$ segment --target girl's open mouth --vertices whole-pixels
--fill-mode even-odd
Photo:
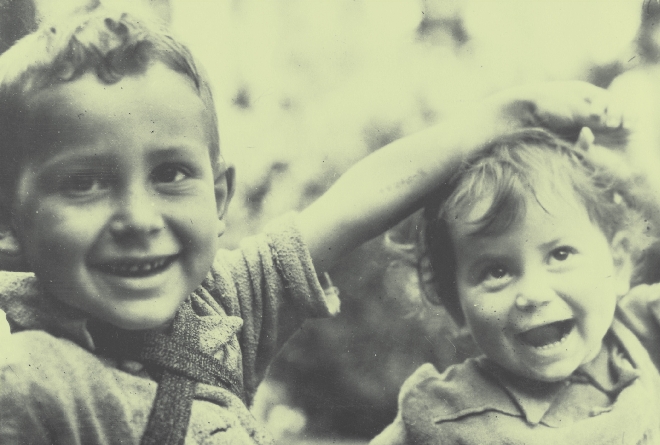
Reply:
[[[135,278],[145,277],[157,274],[168,268],[177,257],[175,254],[171,256],[154,258],[142,260],[133,260],[131,259],[115,261],[94,265],[94,267],[102,272],[122,277]]]
[[[551,323],[534,328],[516,335],[517,338],[522,342],[533,347],[543,349],[549,348],[561,343],[566,340],[566,339],[575,326],[575,321],[572,319],[568,319]]]

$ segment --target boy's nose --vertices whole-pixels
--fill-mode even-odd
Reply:
[[[118,198],[117,210],[110,224],[110,231],[114,237],[124,237],[128,235],[134,236],[139,235],[148,235],[156,233],[163,229],[165,225],[162,215],[159,211],[156,201],[150,192],[143,188],[133,189]]]

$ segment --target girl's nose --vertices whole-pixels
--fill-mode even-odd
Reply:
[[[151,235],[156,233],[163,229],[165,225],[164,220],[159,208],[156,197],[145,187],[132,187],[118,198],[117,210],[110,224],[110,232],[116,238],[120,238]]]
[[[520,280],[515,300],[515,305],[517,309],[526,312],[535,310],[550,303],[555,294],[548,280],[541,274],[534,274],[534,276],[527,276]]]
[[[524,312],[532,311],[536,309],[549,303],[549,299],[528,298],[528,297],[519,294],[516,298],[515,301],[516,308]]]

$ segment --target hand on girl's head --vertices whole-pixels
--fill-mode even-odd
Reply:
[[[514,123],[514,127],[527,126],[541,126],[560,133],[585,126],[589,126],[598,132],[615,133],[628,127],[628,120],[624,117],[623,108],[618,103],[616,97],[606,90],[583,81],[562,81],[530,84],[509,89],[496,94],[487,100],[501,110],[504,119]]]
[[[620,150],[618,144],[612,144],[612,140],[606,141],[610,143],[604,142],[602,138],[597,138],[589,127],[583,127],[576,142],[576,146],[587,153],[591,162],[613,173],[618,177],[622,179],[631,179],[635,174],[625,150]]]

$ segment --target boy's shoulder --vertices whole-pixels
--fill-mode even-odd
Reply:
[[[68,340],[54,336],[44,330],[26,330],[7,336],[0,347],[0,375],[3,381],[17,377],[16,381],[31,382],[49,381],[50,383],[62,376],[74,378],[73,370],[84,366],[85,361],[81,354],[91,355],[74,343]],[[62,372],[52,372],[58,369]]]
[[[482,364],[484,357],[467,359],[462,363],[451,366],[441,373],[430,363],[424,364],[413,373],[406,381],[402,387],[399,398],[400,409],[404,417],[420,419],[425,418],[436,424],[453,421],[463,417],[489,411],[496,411],[515,416],[519,415],[519,410],[509,396],[484,368]]]
[[[143,429],[157,388],[156,383],[140,376],[121,371],[105,360],[93,354],[72,341],[54,336],[44,330],[26,330],[13,334],[0,345],[0,443],[13,442],[17,437],[20,443],[68,443],[72,444],[110,442],[117,438],[123,443],[135,443],[138,439],[137,433]]]

